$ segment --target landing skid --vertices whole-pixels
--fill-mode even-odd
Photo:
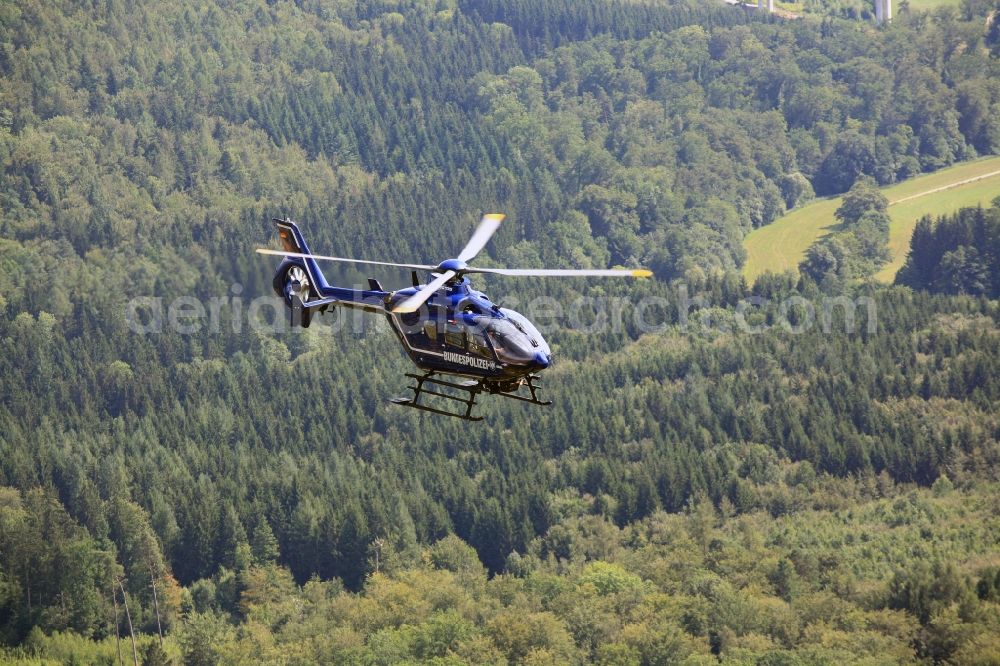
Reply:
[[[538,375],[527,375],[521,381],[513,390],[505,391],[497,387],[481,384],[482,387],[491,394],[505,397],[516,400],[544,406],[552,405],[552,401],[543,401],[538,398],[537,392],[541,390],[539,385],[540,381]],[[518,395],[516,392],[521,386],[527,386],[531,396]]]
[[[460,383],[433,378],[434,372],[429,372],[423,375],[406,373],[407,377],[416,380],[416,386],[408,386],[414,393],[413,398],[391,398],[390,401],[399,405],[442,415],[451,416],[471,421],[481,421],[482,417],[472,416],[472,410],[475,405],[476,398],[482,389],[477,382],[472,381]],[[465,404],[465,413],[445,410],[423,404],[419,402],[421,395],[429,395],[436,396]],[[423,387],[425,382],[438,386],[466,392],[467,397]]]
[[[417,384],[406,387],[415,393],[412,398],[393,398],[389,400],[395,404],[437,414],[454,417],[470,421],[481,421],[484,417],[471,415],[478,395],[483,392],[537,405],[551,405],[552,401],[541,401],[536,394],[540,389],[537,383],[539,378],[533,375],[526,377],[511,390],[501,390],[497,385],[489,385],[482,381],[451,381],[434,377],[435,372],[430,371],[422,375],[406,373],[407,377],[415,380]],[[464,404],[464,411],[451,411],[421,403],[420,398],[425,395],[435,396]],[[459,393],[465,392],[465,396],[424,387],[425,382],[437,387],[447,388]],[[528,387],[531,396],[518,395],[516,391],[522,384]]]

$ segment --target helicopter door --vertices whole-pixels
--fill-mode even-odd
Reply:
[[[462,352],[466,351],[466,342],[465,329],[460,325],[448,321],[445,328],[444,337],[445,346],[449,351]]]
[[[425,342],[425,346],[429,349],[435,349],[441,346],[440,345],[437,323],[428,320],[423,323],[423,335]]]
[[[441,338],[436,323],[430,320],[423,321],[423,326],[419,342],[416,346],[426,350],[436,351],[440,349],[441,345]]]
[[[440,349],[441,345],[441,339],[436,324],[432,321],[426,319],[421,327],[414,326],[405,331],[405,335],[407,343],[411,348],[417,350],[436,351]]]
[[[412,350],[439,352],[444,344],[444,328],[442,324],[446,315],[440,308],[431,305],[429,317],[421,320],[416,314],[402,315],[396,315],[398,325],[405,338],[407,344]]]

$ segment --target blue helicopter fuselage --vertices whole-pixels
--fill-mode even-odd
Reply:
[[[296,224],[287,218],[274,220],[284,250],[257,248],[259,254],[282,256],[272,286],[289,308],[292,326],[308,327],[315,312],[322,314],[332,307],[348,307],[384,314],[410,358],[425,374],[405,373],[414,383],[407,387],[413,396],[392,398],[390,402],[422,411],[476,421],[484,418],[473,414],[477,396],[484,392],[509,399],[544,406],[553,402],[541,399],[538,372],[551,366],[553,353],[536,327],[521,314],[493,303],[484,293],[472,289],[467,274],[482,274],[530,277],[652,277],[648,269],[526,269],[492,268],[470,265],[498,230],[506,215],[487,212],[457,256],[434,265],[392,262],[312,254]],[[414,287],[386,292],[377,279],[368,278],[369,289],[349,289],[328,284],[316,260],[411,269]],[[417,271],[429,272],[435,277],[428,284],[418,285]],[[447,409],[432,401],[444,401],[459,409]],[[457,375],[472,378],[460,381],[439,375]]]
[[[467,277],[457,278],[433,295],[418,312],[405,314],[391,312],[394,306],[417,291],[419,286],[386,292],[372,279],[368,290],[330,286],[313,258],[286,258],[279,264],[274,281],[275,291],[291,306],[293,302],[287,277],[292,266],[303,270],[309,283],[308,298],[302,305],[309,312],[324,312],[330,307],[341,306],[384,314],[412,361],[422,370],[471,377],[499,384],[515,381],[549,367],[552,361],[552,352],[539,331],[523,315],[495,304],[482,292],[473,289]]]
[[[463,277],[436,294],[427,303],[426,312],[403,315],[388,312],[393,305],[415,292],[418,288],[409,288],[393,293],[388,300],[387,316],[408,354],[417,366],[422,369],[496,380],[512,380],[548,368],[552,359],[551,350],[539,331],[524,317],[516,312],[496,305],[482,292],[472,289],[468,278]]]

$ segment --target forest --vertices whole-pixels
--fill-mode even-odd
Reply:
[[[881,28],[837,8],[789,22],[718,3],[591,0],[92,1],[21,0],[0,7],[0,661],[16,663],[353,663],[630,664],[996,663],[1000,652],[1000,308],[997,303],[998,205],[918,224],[909,261],[893,287],[867,279],[884,259],[885,206],[876,187],[1000,149],[1000,24],[990,3],[969,1],[931,13],[905,12]],[[248,303],[269,292],[273,264],[252,250],[274,242],[272,215],[297,219],[316,252],[397,261],[437,261],[456,252],[483,211],[509,214],[482,262],[515,267],[649,266],[656,276],[639,284],[483,279],[479,284],[499,302],[623,302],[622,327],[547,330],[557,361],[543,378],[550,409],[486,402],[484,423],[474,427],[391,407],[410,367],[384,323],[337,327],[337,314],[306,329],[246,326]],[[800,274],[766,274],[749,286],[740,276],[743,235],[813,197],[846,193],[839,232],[813,247]],[[125,316],[132,298],[221,302],[217,325],[137,335]],[[635,324],[642,302],[658,301],[655,332]],[[330,269],[329,279],[359,285],[370,273]],[[408,275],[378,273],[386,286],[405,287]]]
[[[914,288],[949,294],[983,295],[995,299],[1000,297],[1000,195],[991,208],[985,209],[964,209],[952,216],[945,216],[935,222],[926,217],[919,220],[914,231],[907,263],[897,278],[898,282]]]

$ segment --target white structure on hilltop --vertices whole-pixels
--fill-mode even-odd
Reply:
[[[758,4],[757,6],[759,10],[765,10],[770,13],[774,11],[774,0],[758,0]]]
[[[892,19],[892,9],[891,0],[874,0],[875,4],[875,9],[876,21],[879,25]]]

